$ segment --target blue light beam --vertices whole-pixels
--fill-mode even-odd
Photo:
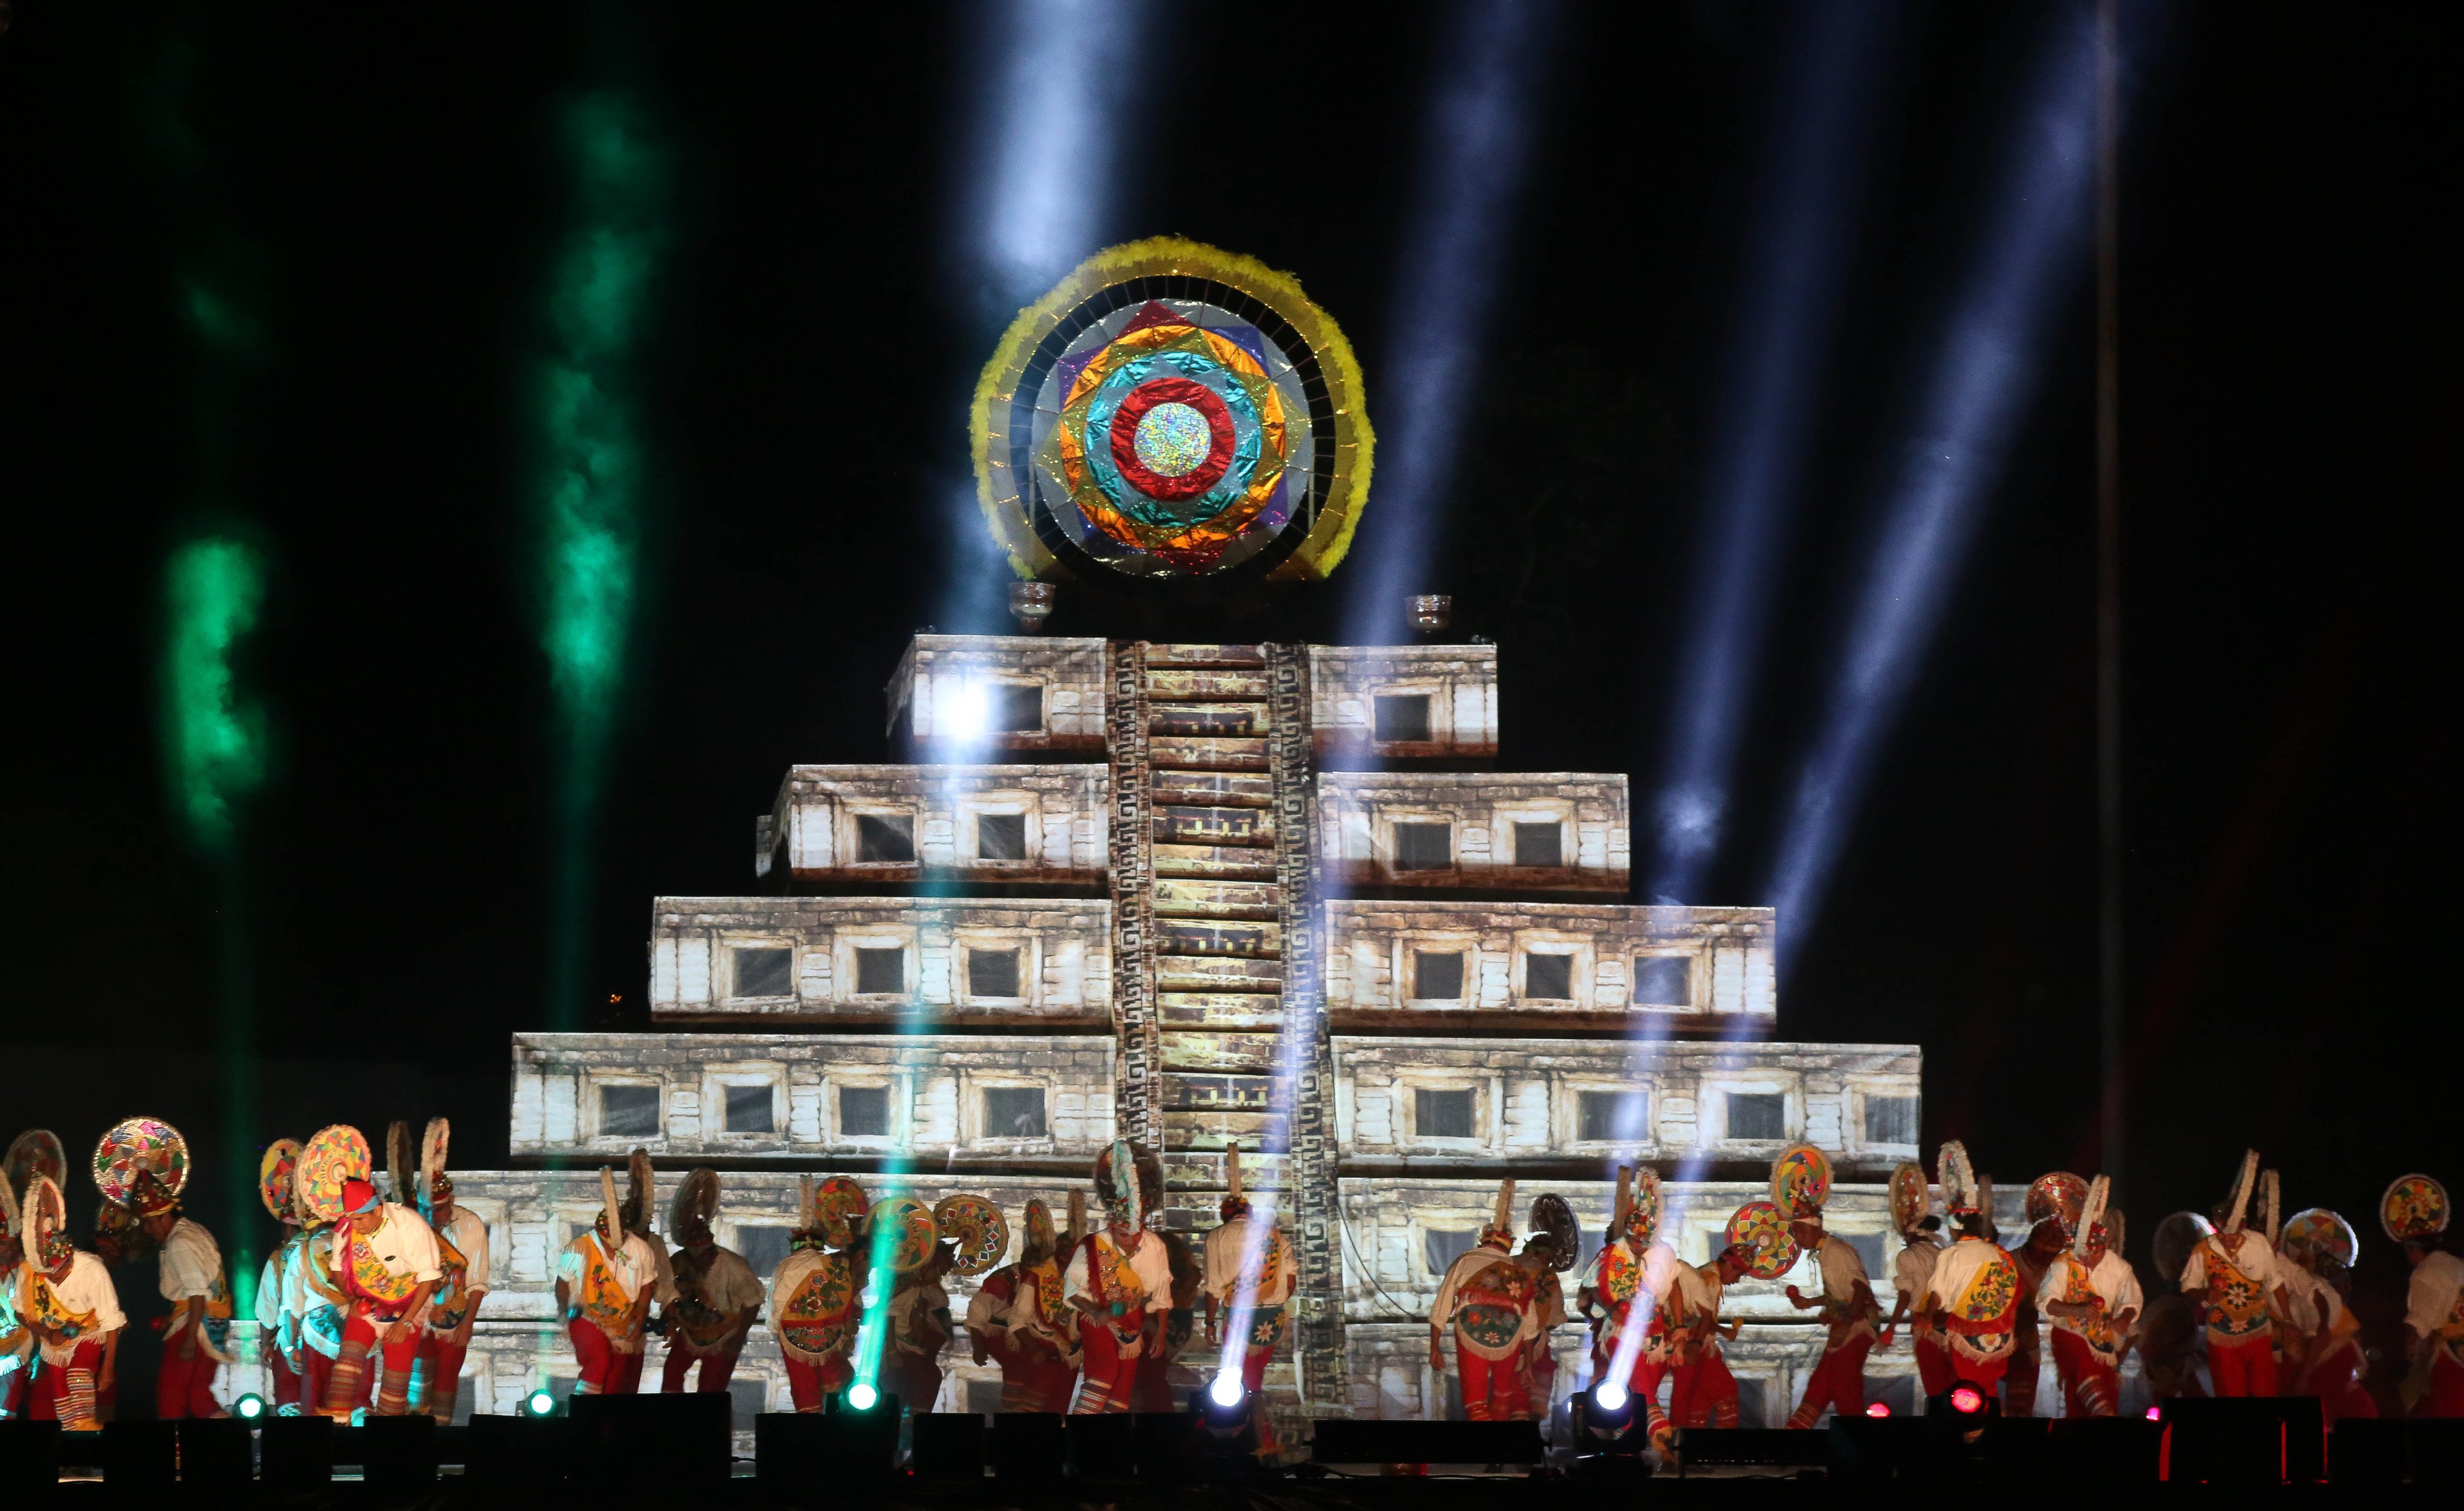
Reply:
[[[1999,478],[2036,381],[2058,315],[2087,268],[2085,240],[2095,167],[2095,68],[2092,34],[2083,18],[2074,14],[2042,64],[1981,251],[1944,334],[1916,441],[1887,499],[1885,522],[1851,626],[1822,731],[1801,769],[1793,812],[1765,893],[1784,931],[1800,935],[1834,867],[1884,734],[1910,690],[1990,490]]]
[[[1789,112],[1773,142],[1739,292],[1741,330],[1724,372],[1691,612],[1691,638],[1675,685],[1669,751],[1654,811],[1658,849],[1649,896],[1661,902],[1688,901],[1717,854],[1735,757],[1759,670],[1775,557],[1800,487],[1809,420],[1832,330],[1854,196],[1892,12],[1845,0],[1830,0],[1800,33],[1779,96]]]
[[[1426,119],[1427,150],[1403,244],[1407,252],[1389,322],[1396,345],[1382,389],[1389,418],[1381,421],[1377,510],[1368,516],[1377,543],[1355,578],[1347,616],[1350,644],[1378,644],[1401,611],[1405,595],[1438,590],[1426,581],[1437,538],[1438,511],[1454,478],[1462,419],[1503,275],[1517,195],[1531,148],[1535,99],[1546,83],[1562,11],[1555,0],[1466,0],[1451,9]]]

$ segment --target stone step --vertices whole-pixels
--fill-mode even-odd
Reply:
[[[1272,1033],[1201,1033],[1167,1030],[1160,1036],[1162,1068],[1167,1072],[1259,1074],[1271,1076],[1277,1067],[1278,1035]]]
[[[1271,715],[1265,702],[1163,703],[1150,707],[1149,727],[1150,735],[1213,737],[1263,737],[1271,731]]]
[[[1273,851],[1260,848],[1157,843],[1152,847],[1152,863],[1156,877],[1182,877],[1217,879],[1276,880],[1278,873]]]
[[[1156,962],[1156,988],[1163,994],[1182,992],[1216,993],[1245,992],[1279,994],[1283,982],[1283,965],[1280,959],[1158,955]]]
[[[1154,884],[1154,910],[1158,917],[1187,917],[1275,921],[1281,919],[1281,888],[1273,882],[1160,879]]]
[[[1275,794],[1271,777],[1262,774],[1159,769],[1151,769],[1150,799],[1155,805],[1190,805],[1211,807],[1264,809],[1273,807]]]
[[[1160,843],[1171,843],[1266,847],[1275,843],[1275,824],[1271,811],[1261,809],[1180,806],[1158,806],[1155,811],[1153,839]]]
[[[1144,650],[1148,666],[1261,669],[1265,665],[1265,648],[1262,645],[1149,643]]]
[[[1243,921],[1220,922],[1167,918],[1158,920],[1155,927],[1155,946],[1159,956],[1223,956],[1280,959],[1282,952],[1282,927],[1279,923]]]
[[[1157,668],[1151,664],[1147,672],[1147,696],[1151,701],[1219,701],[1236,700],[1265,700],[1268,695],[1268,679],[1264,670]]]
[[[1271,1105],[1272,1077],[1262,1076],[1205,1075],[1166,1071],[1162,1076],[1156,1106],[1164,1111],[1265,1111]]]
[[[1257,1145],[1265,1137],[1271,1118],[1265,1111],[1252,1111],[1164,1109],[1159,1114],[1165,1151],[1222,1150],[1228,1142],[1238,1141],[1245,1150]]]
[[[1197,1030],[1263,1030],[1270,1033],[1281,1026],[1280,994],[1266,991],[1249,992],[1211,992],[1164,990],[1157,993],[1158,1022],[1166,1032]]]
[[[1268,743],[1264,738],[1245,738],[1193,736],[1150,736],[1149,760],[1151,768],[1266,771],[1271,767]]]

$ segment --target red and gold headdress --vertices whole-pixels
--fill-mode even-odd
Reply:
[[[35,1174],[24,1201],[28,1261],[47,1275],[56,1275],[66,1268],[76,1253],[68,1229],[65,1200],[60,1189],[45,1175]]]
[[[1890,1211],[1895,1230],[1904,1235],[1915,1233],[1923,1221],[1931,1213],[1932,1198],[1925,1173],[1922,1166],[1912,1161],[1903,1161],[1895,1167],[1887,1185]]]
[[[99,1143],[92,1163],[94,1181],[105,1201],[142,1217],[176,1211],[189,1175],[188,1148],[184,1138],[167,1122],[149,1117],[134,1117],[114,1125]]]
[[[1938,1158],[1937,1180],[1947,1211],[1955,1217],[1981,1215],[1985,1211],[1983,1195],[1965,1144],[1954,1139],[1942,1144]]]
[[[1819,1221],[1832,1186],[1832,1165],[1821,1149],[1801,1142],[1787,1148],[1773,1162],[1770,1185],[1771,1201],[1792,1220]]]
[[[447,1167],[451,1129],[449,1121],[441,1116],[429,1120],[422,1139],[419,1172],[420,1209],[432,1221],[436,1211],[452,1196],[454,1187]]]
[[[2032,1230],[2049,1221],[2055,1223],[2065,1245],[2078,1235],[2091,1183],[2068,1171],[2055,1171],[2039,1177],[2030,1185],[2025,1197],[2025,1216]]]
[[[297,1170],[303,1146],[296,1140],[280,1138],[265,1148],[260,1161],[259,1192],[261,1203],[277,1223],[297,1226],[303,1222],[297,1209]]]
[[[2103,1236],[2103,1222],[2109,1197],[2109,1178],[2100,1173],[2089,1185],[2078,1213],[2072,1224],[2073,1233],[2070,1246],[2074,1254],[2083,1259],[2097,1241]],[[2031,1187],[2031,1198],[2035,1197],[2035,1188]],[[2036,1185],[2040,1186],[2051,1176],[2040,1179]]]
[[[2390,1239],[2398,1243],[2428,1243],[2445,1231],[2451,1218],[2449,1196],[2441,1183],[2426,1174],[2414,1173],[2397,1178],[2384,1192],[2379,1205],[2382,1227]]]

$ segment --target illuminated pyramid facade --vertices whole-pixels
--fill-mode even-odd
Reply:
[[[1918,1049],[1777,1042],[1770,911],[1628,905],[1629,800],[1622,775],[1492,773],[1500,701],[1495,647],[1189,646],[1031,637],[918,635],[887,689],[894,765],[792,767],[756,831],[750,896],[656,900],[648,946],[653,1033],[517,1034],[513,1045],[512,1151],[549,1169],[461,1175],[461,1201],[489,1221],[501,1270],[478,1327],[464,1401],[495,1412],[576,1371],[553,1317],[552,1259],[595,1215],[597,1166],[647,1145],[661,1170],[661,1230],[674,1181],[696,1163],[727,1172],[717,1233],[766,1276],[784,1250],[799,1173],[853,1172],[872,1190],[980,1191],[1017,1216],[1029,1195],[1059,1205],[1107,1142],[1124,1134],[1163,1151],[1169,1227],[1198,1233],[1215,1223],[1227,1140],[1288,1156],[1244,1155],[1245,1183],[1277,1208],[1303,1267],[1294,1346],[1268,1380],[1284,1414],[1446,1415],[1452,1381],[1428,1369],[1424,1316],[1446,1261],[1469,1243],[1502,1178],[1568,1198],[1596,1246],[1619,1162],[1651,1162],[1667,1177],[1672,1237],[1696,1263],[1783,1144],[1802,1137],[1831,1152],[1840,1175],[1831,1215],[1882,1278],[1894,1255],[1881,1182],[1918,1139]],[[1783,1417],[1820,1344],[1776,1283],[1732,1288],[1738,1312],[1774,1320],[1727,1349],[1752,1412]],[[740,1412],[786,1407],[784,1372],[763,1328],[735,1376]],[[999,1379],[953,1344],[942,1410],[995,1410]],[[1561,1392],[1586,1368],[1581,1326],[1558,1332]],[[1908,1392],[1904,1348],[1872,1362],[1885,1398]],[[1213,1359],[1200,1342],[1177,1375],[1194,1383]]]

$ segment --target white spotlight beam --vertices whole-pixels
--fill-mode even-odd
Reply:
[[[1516,199],[1529,153],[1534,101],[1546,81],[1561,13],[1555,0],[1463,0],[1448,11],[1425,127],[1427,145],[1404,240],[1405,258],[1391,312],[1389,371],[1380,381],[1378,507],[1369,517],[1375,545],[1355,567],[1346,626],[1352,644],[1379,644],[1409,594],[1438,590],[1427,580],[1439,514],[1455,469],[1461,424],[1502,276]]]
[[[1001,300],[1013,304],[1029,300],[1093,251],[1105,233],[1118,175],[1118,128],[1155,8],[1144,0],[1009,0],[987,30],[993,48],[994,100],[987,110],[975,159],[985,166],[974,243]]]
[[[1888,494],[1882,531],[1851,624],[1822,731],[1801,769],[1791,820],[1766,892],[1784,931],[1801,935],[1831,874],[1879,747],[1912,684],[1987,496],[1997,481],[2029,401],[2055,322],[2087,270],[2085,241],[2095,161],[2095,61],[2085,17],[2073,15],[2050,47],[2028,95],[2028,112],[1974,268],[1952,308],[1905,466]]]

